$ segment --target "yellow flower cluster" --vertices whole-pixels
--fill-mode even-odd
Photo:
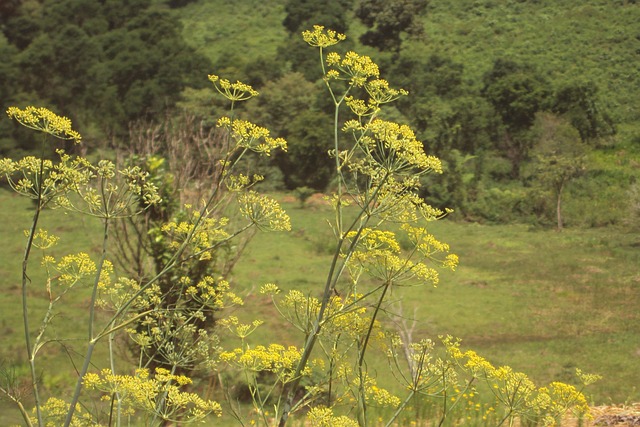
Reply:
[[[476,378],[485,380],[500,404],[504,406],[506,413],[513,417],[517,416],[539,422],[546,426],[555,425],[556,419],[560,418],[569,409],[580,415],[589,414],[589,408],[585,396],[572,385],[558,382],[553,382],[547,387],[536,388],[535,384],[524,373],[516,372],[509,366],[496,367],[472,350],[462,352],[459,347],[459,340],[454,340],[450,337],[445,337],[443,341],[449,355],[458,362]],[[598,375],[586,375],[577,370],[578,377],[587,381],[594,381],[598,379]]]
[[[283,383],[287,383],[295,379],[294,375],[297,365],[300,360],[303,350],[292,346],[287,347],[277,344],[271,344],[267,347],[259,345],[254,348],[236,349],[230,352],[224,352],[220,354],[220,360],[236,366],[243,370],[255,373],[266,371],[276,374],[277,380]],[[306,375],[310,374],[310,368],[306,368],[301,375]]]
[[[81,143],[81,135],[72,129],[72,125],[71,120],[63,116],[58,116],[46,108],[29,106],[22,110],[16,107],[8,107],[7,112],[8,116],[14,119],[24,126],[31,129],[41,131],[63,140],[72,140],[76,143]]]
[[[115,165],[111,161],[103,160],[96,166],[86,163],[84,171],[78,171],[78,173],[86,172],[73,182],[73,189],[80,197],[84,204],[79,204],[76,198],[62,196],[58,198],[57,203],[67,209],[102,218],[116,218],[129,217],[142,212],[150,206],[162,202],[156,186],[148,180],[149,174],[137,166],[125,168],[116,173]],[[90,178],[99,177],[98,186],[90,182]],[[65,164],[64,156],[61,165]]]
[[[232,84],[229,80],[223,79],[216,75],[211,74],[207,77],[214,85],[217,91],[225,97],[233,102],[247,100],[260,94],[249,85],[238,81]]]
[[[254,191],[251,191],[238,194],[237,199],[240,211],[243,215],[261,230],[280,231],[290,231],[291,227],[290,218],[278,203],[277,201]]]
[[[405,223],[400,227],[404,230],[417,251],[427,258],[440,262],[443,267],[453,270],[458,266],[458,255],[448,253],[450,249],[449,245],[438,240],[423,227],[414,227],[407,223]],[[440,261],[435,258],[439,253],[447,253],[444,259]]]
[[[279,288],[276,284],[272,283],[267,283],[260,288],[260,293],[264,295],[268,295],[272,296],[277,294],[281,292]]]
[[[359,240],[357,245],[367,251],[379,250],[388,251],[394,253],[399,253],[401,248],[399,243],[397,242],[395,232],[366,228],[361,231]],[[358,233],[354,231],[347,233],[347,239],[354,239]]]
[[[409,255],[403,255],[394,232],[365,228],[360,233],[355,247],[351,252],[348,265],[353,277],[357,277],[362,270],[367,271],[371,276],[390,284],[397,284],[415,279],[428,282],[437,285],[439,278],[438,272],[433,268],[427,266],[424,261],[429,260],[439,262],[445,267],[454,268],[457,264],[457,256],[452,254],[446,256],[444,261],[440,261],[433,257],[435,253],[449,250],[448,245],[442,244],[424,229],[412,227],[405,223],[402,228],[409,233],[409,237],[414,248]],[[358,236],[358,232],[353,231],[347,234],[346,239],[353,240]],[[417,255],[421,258],[415,262],[410,258]]]
[[[44,229],[38,229],[35,233],[33,237],[33,246],[42,250],[48,249],[56,245],[59,241],[59,237],[48,233],[48,231]],[[25,237],[28,237],[30,230],[24,230]]]
[[[235,335],[242,339],[246,338],[254,332],[263,322],[258,320],[254,320],[251,324],[240,323],[238,318],[235,316],[229,316],[229,317],[218,320],[218,325],[224,327],[228,329]],[[228,356],[221,356],[221,359],[224,360]]]
[[[373,402],[379,406],[383,406],[396,407],[400,405],[401,401],[398,397],[393,395],[387,390],[377,386],[376,380],[365,373],[363,379],[357,378],[354,381],[354,385],[359,386],[361,380],[364,384],[366,402]]]
[[[64,424],[68,412],[70,407],[69,403],[61,399],[54,397],[50,397],[41,407],[44,422],[46,427],[57,427]],[[82,427],[96,424],[90,413],[83,411],[82,405],[76,404],[75,411],[70,426],[73,427]],[[31,420],[33,425],[37,425],[38,421],[34,416]]]
[[[129,278],[119,277],[115,282],[111,282],[111,280],[101,280],[98,287],[99,293],[99,297],[96,304],[103,309],[109,309],[115,311],[123,307],[140,289],[140,283],[137,281]],[[138,302],[134,302],[134,306],[139,306]]]
[[[328,80],[336,79],[343,80],[348,80],[350,85],[358,87],[364,86],[370,78],[378,78],[380,74],[379,69],[376,63],[372,61],[370,57],[365,55],[360,55],[352,51],[348,51],[343,57],[336,52],[332,52],[327,55],[326,62],[329,67],[335,67],[328,71],[325,77]],[[342,77],[343,73],[346,77]]]
[[[372,116],[379,112],[382,104],[393,102],[401,96],[409,94],[408,92],[402,89],[399,90],[391,88],[386,80],[382,79],[376,79],[363,82],[363,85],[369,96],[368,102],[366,101],[349,96],[345,97],[345,102],[354,114],[360,118],[368,116]],[[334,70],[330,70],[327,75],[332,78],[339,79],[340,75]],[[333,58],[334,60],[340,58]]]
[[[276,149],[287,150],[287,142],[282,138],[272,138],[268,129],[256,125],[248,121],[237,119],[232,120],[228,117],[223,117],[217,121],[217,126],[228,130],[230,136],[235,143],[236,148],[254,151],[254,152],[270,156],[272,151]]]
[[[205,276],[194,286],[188,286],[185,292],[187,296],[198,302],[201,306],[217,310],[227,307],[243,305],[243,300],[233,292],[230,291],[230,285],[228,281],[222,279],[216,280],[210,276]],[[181,280],[190,280],[186,277]]]
[[[381,79],[375,79],[367,82],[364,86],[371,100],[370,102],[375,105],[379,105],[395,101],[398,97],[408,95],[407,91],[403,89],[394,89],[390,87],[388,81]]]
[[[236,175],[227,175],[225,182],[228,190],[232,192],[237,192],[251,187],[257,183],[264,180],[264,176],[255,173],[252,177],[242,174]]]
[[[431,171],[442,173],[441,161],[436,157],[426,155],[422,143],[416,139],[414,133],[409,126],[382,120],[376,120],[365,126],[364,131],[372,137],[363,139],[363,149],[380,167],[392,173],[405,173],[415,174],[417,169],[419,174]]]
[[[338,33],[332,30],[324,30],[324,26],[314,25],[313,30],[307,30],[302,32],[303,40],[311,46],[315,47],[324,48],[334,45],[346,39],[346,35]]]
[[[210,414],[221,416],[222,412],[221,406],[217,402],[203,399],[194,393],[183,392],[179,388],[192,383],[190,378],[179,375],[173,375],[167,369],[157,368],[153,379],[147,369],[137,369],[134,375],[118,375],[113,373],[108,369],[103,370],[99,373],[88,373],[83,378],[85,387],[90,390],[98,390],[104,392],[103,399],[110,400],[117,395],[129,414],[136,410],[140,410],[147,414],[158,416],[161,420],[174,421],[179,419],[183,422],[195,422],[200,421]]]
[[[312,427],[358,427],[359,425],[357,421],[345,416],[335,416],[331,408],[320,406],[313,406],[307,414],[307,419]]]
[[[345,101],[346,105],[350,108],[353,113],[359,117],[363,117],[375,114],[380,110],[375,103],[369,102],[368,103],[361,99],[357,99],[350,96],[346,96]],[[357,124],[358,122],[353,121]]]
[[[97,268],[95,262],[91,260],[88,254],[83,252],[76,254],[63,256],[57,263],[53,257],[47,256],[44,258],[43,263],[49,267],[51,267],[60,273],[57,277],[57,281],[63,286],[70,287],[88,277],[92,276],[97,272]]]
[[[178,249],[187,239],[191,239],[189,242],[193,255],[198,256],[200,260],[210,259],[212,255],[212,251],[222,243],[227,241],[233,236],[226,229],[230,220],[226,217],[217,218],[211,217],[204,218],[199,220],[200,216],[199,211],[192,210],[188,212],[188,218],[183,221],[169,221],[161,227],[161,232],[165,234],[170,240],[169,246],[174,249]]]
[[[39,159],[33,156],[27,156],[17,161],[5,158],[0,161],[0,174],[5,176],[9,184],[17,193],[35,200],[39,198],[43,206],[54,200],[57,204],[63,204],[64,194],[88,183],[93,175],[89,162],[83,158],[72,158],[62,150],[57,150],[61,162],[56,163],[46,159]],[[15,179],[13,175],[18,175]]]
[[[352,295],[348,298],[342,298],[338,296],[332,296],[327,305],[322,326],[324,333],[327,337],[342,335],[351,337],[355,340],[360,338],[367,330],[371,320],[367,313],[366,307],[359,307],[355,304],[362,295]],[[314,321],[317,317],[320,309],[320,302],[317,298],[305,295],[296,289],[289,291],[279,302],[278,309],[282,316],[296,328],[306,334],[310,333]],[[375,329],[379,330],[380,326],[376,323]]]

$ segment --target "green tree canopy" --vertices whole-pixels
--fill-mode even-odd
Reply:
[[[402,35],[404,34],[415,37],[423,33],[422,21],[419,16],[424,13],[428,5],[428,0],[361,0],[356,10],[356,16],[370,29],[362,35],[360,40],[363,44],[375,47],[383,51],[389,51],[398,52],[402,43]]]
[[[569,121],[573,127],[577,129],[583,141],[591,140],[596,138],[613,134],[616,130],[613,121],[606,111],[604,111],[599,101],[598,88],[592,81],[572,81],[560,87],[556,93],[552,108],[555,113],[565,116]]]
[[[497,143],[497,148],[502,151],[512,164],[512,178],[518,178],[520,174],[520,167],[523,161],[527,159],[531,144],[530,139],[526,137],[527,130],[533,125],[536,113],[545,109],[548,104],[551,93],[548,82],[538,73],[532,65],[518,63],[510,60],[498,59],[494,62],[492,69],[484,76],[484,86],[481,93],[493,107],[502,123],[502,131]]]
[[[534,126],[530,129],[534,143],[533,153],[536,170],[535,175],[538,184],[547,189],[555,199],[557,229],[563,229],[562,200],[562,195],[567,184],[570,180],[584,171],[585,167],[585,156],[587,151],[585,145],[581,140],[579,132],[567,120],[549,113],[540,113],[536,115]]]
[[[0,80],[0,94],[13,97],[27,103],[46,103],[84,128],[91,127],[110,134],[126,135],[128,123],[151,114],[156,115],[175,105],[183,89],[188,86],[202,87],[207,84],[206,75],[210,70],[209,61],[198,55],[182,40],[182,27],[179,20],[165,8],[153,6],[149,0],[45,0],[41,3],[19,6],[10,17],[1,17],[0,28],[10,44],[0,43],[0,50],[7,49],[7,57],[16,59],[0,65],[0,75],[7,72],[7,78]]]

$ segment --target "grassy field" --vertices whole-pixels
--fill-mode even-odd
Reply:
[[[557,380],[572,382],[576,367],[603,375],[604,379],[587,390],[595,403],[634,401],[639,399],[637,366],[640,361],[640,270],[640,236],[616,229],[565,230],[561,233],[552,230],[532,229],[522,225],[492,226],[441,221],[430,225],[436,236],[449,243],[460,258],[460,266],[455,273],[443,272],[440,285],[397,289],[391,298],[402,302],[404,314],[411,316],[415,311],[418,322],[415,339],[448,334],[461,338],[465,347],[475,349],[496,364],[507,364],[528,374],[539,383]],[[288,211],[293,219],[294,232],[287,234],[259,234],[252,243],[236,271],[236,286],[253,296],[261,284],[274,281],[285,290],[295,288],[312,294],[321,292],[329,257],[331,234],[324,220],[328,213],[324,207],[297,208],[297,204],[288,204]],[[281,322],[268,304],[256,296],[248,299],[252,313],[274,321],[279,326]],[[266,327],[267,331],[283,331],[280,327]]]
[[[488,226],[441,221],[430,225],[436,236],[451,244],[453,251],[460,255],[460,266],[455,273],[443,273],[439,286],[395,289],[391,298],[402,303],[404,314],[418,319],[414,339],[449,334],[462,338],[464,348],[473,348],[496,364],[507,364],[528,374],[539,384],[555,380],[573,382],[575,367],[603,375],[604,379],[589,388],[587,393],[595,404],[640,400],[637,367],[640,361],[640,250],[640,236],[616,229],[565,230],[561,233],[518,225]],[[237,268],[232,284],[246,298],[245,315],[268,321],[253,338],[262,341],[302,344],[300,340],[277,315],[268,301],[256,292],[263,283],[275,282],[284,289],[296,289],[313,294],[321,291],[330,257],[331,233],[324,220],[330,213],[327,207],[317,204],[303,209],[290,198],[280,197],[292,218],[294,230],[290,233],[262,233],[255,237]],[[31,204],[2,190],[0,194],[0,242],[0,287],[0,324],[3,340],[0,357],[3,366],[13,368],[21,377],[28,374],[24,361],[19,288],[19,265],[23,248],[21,230],[27,227],[33,212]],[[64,238],[56,254],[82,250],[97,252],[99,224],[57,211],[45,211],[44,224]],[[61,307],[52,329],[54,335],[82,335],[88,290],[78,289]],[[73,375],[73,367],[68,361],[67,347],[56,344],[43,348],[42,359],[43,372],[42,380],[54,394],[65,379]],[[42,275],[33,268],[32,273],[33,321],[46,302]],[[0,405],[0,425],[19,422],[16,411],[8,409],[6,401]],[[97,354],[96,363],[101,364],[105,355]]]

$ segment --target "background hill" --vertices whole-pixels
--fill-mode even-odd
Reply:
[[[428,180],[424,196],[440,207],[454,207],[458,219],[491,222],[515,221],[549,225],[557,223],[556,202],[561,195],[564,224],[571,226],[596,226],[636,223],[640,143],[640,31],[640,5],[633,1],[563,1],[427,0],[240,1],[138,0],[134,2],[74,0],[17,0],[3,4],[0,22],[0,54],[7,59],[0,68],[0,98],[3,108],[11,104],[45,104],[72,118],[93,148],[127,140],[130,121],[162,119],[166,111],[184,111],[210,123],[218,112],[205,74],[213,72],[229,79],[249,81],[264,95],[248,107],[246,114],[289,140],[292,149],[287,157],[278,157],[270,164],[272,185],[286,189],[307,186],[320,191],[331,185],[330,167],[314,160],[326,151],[320,136],[327,113],[313,52],[301,43],[299,33],[315,23],[338,29],[349,36],[344,49],[357,49],[371,55],[391,83],[409,90],[411,96],[398,103],[394,119],[410,123],[424,142],[426,150],[444,159],[448,173]],[[30,149],[29,137],[5,121],[0,124],[0,151],[5,155],[17,155]],[[559,172],[547,164],[558,160],[581,157],[559,192],[554,184]],[[558,141],[564,132],[566,141],[550,147],[549,140]]]

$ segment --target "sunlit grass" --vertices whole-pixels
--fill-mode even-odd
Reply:
[[[637,248],[640,238],[621,229],[567,229],[561,233],[544,229],[532,229],[523,225],[493,226],[450,222],[445,220],[429,225],[437,237],[451,244],[453,252],[460,254],[460,265],[456,272],[442,272],[441,285],[394,289],[390,301],[401,302],[404,316],[417,318],[415,339],[448,334],[462,338],[464,347],[476,350],[498,365],[504,364],[527,373],[539,384],[551,381],[572,381],[576,367],[601,374],[606,378],[586,389],[595,402],[638,400],[640,396],[632,375],[639,357],[638,334],[640,330],[640,293],[639,254]],[[234,282],[242,289],[253,289],[251,314],[273,323],[274,327],[266,327],[264,339],[273,339],[274,333],[290,341],[293,333],[279,318],[265,299],[254,293],[260,284],[274,281],[285,290],[294,288],[315,296],[321,291],[330,255],[327,250],[331,243],[331,232],[324,219],[331,213],[320,208],[301,209],[293,202],[284,204],[291,216],[294,230],[291,234],[262,234],[257,236],[247,251],[245,260],[237,268]],[[398,311],[398,305],[391,303],[390,312]]]
[[[573,383],[575,367],[603,375],[604,379],[585,390],[595,403],[635,401],[640,399],[634,377],[639,357],[640,305],[639,236],[616,229],[567,229],[561,233],[518,225],[488,226],[444,221],[429,224],[436,237],[451,244],[453,251],[460,255],[460,266],[455,273],[442,272],[441,285],[394,289],[390,301],[402,302],[403,316],[418,319],[413,339],[449,334],[463,338],[463,348],[474,349],[497,365],[506,364],[527,374],[539,385],[555,380]],[[299,209],[298,202],[289,197],[283,204],[292,218],[293,231],[289,233],[259,233],[251,243],[237,267],[232,283],[245,299],[245,307],[235,312],[248,320],[262,319],[267,322],[250,338],[257,343],[278,342],[301,346],[301,338],[284,320],[280,319],[267,298],[257,293],[262,284],[273,281],[285,290],[296,289],[317,297],[323,286],[330,257],[332,234],[325,220],[332,215],[328,207],[317,206]],[[19,292],[19,264],[24,246],[18,234],[29,222],[33,212],[31,203],[0,190],[0,220],[4,226],[0,230],[0,270],[0,306],[3,341],[0,356],[4,366],[13,367],[21,374],[20,361],[24,359]],[[57,255],[83,247],[97,250],[99,223],[48,209],[43,216],[44,225],[63,237]],[[88,295],[80,291],[71,294],[60,310],[52,331],[61,335],[84,334],[85,305]],[[54,391],[63,378],[74,373],[66,349],[73,349],[73,342],[45,346],[41,363],[65,367],[42,379],[48,389]],[[34,320],[37,312],[46,302],[42,272],[31,270]],[[385,380],[385,361],[370,362],[381,382]],[[9,417],[14,411],[5,410],[0,418],[1,423],[20,422]],[[399,304],[387,307],[389,313],[398,313]],[[398,319],[390,314],[386,322]]]

